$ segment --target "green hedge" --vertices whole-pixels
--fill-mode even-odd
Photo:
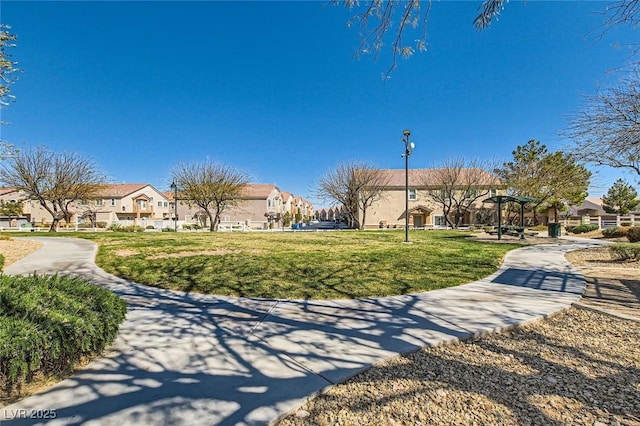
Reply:
[[[615,244],[609,247],[610,251],[614,257],[620,260],[631,260],[636,261],[640,260],[640,244],[632,243],[618,243],[620,244]]]
[[[578,234],[590,232],[599,229],[599,225],[584,224],[582,224],[577,226],[571,227],[567,227],[567,232],[573,233],[574,234]]]
[[[640,226],[635,226],[630,228],[629,228],[627,232],[627,238],[631,243],[640,242]]]
[[[611,227],[613,228],[609,228],[603,229],[603,236],[607,238],[616,238],[625,237],[627,234],[629,228],[627,227]]]
[[[38,372],[50,375],[69,373],[81,358],[99,353],[116,338],[120,324],[125,320],[126,304],[118,295],[78,277],[34,275],[25,277],[15,276],[0,276],[0,380],[8,393],[33,377]]]

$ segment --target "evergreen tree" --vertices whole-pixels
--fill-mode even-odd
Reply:
[[[618,179],[609,189],[607,193],[603,198],[603,208],[608,213],[624,215],[633,210],[640,202],[637,198],[637,193],[636,189],[622,179]]]
[[[534,222],[538,223],[536,212],[542,209],[553,209],[556,222],[558,212],[570,204],[574,205],[582,203],[587,195],[591,174],[585,167],[577,163],[572,155],[559,151],[550,153],[545,145],[535,140],[529,140],[526,145],[518,146],[513,153],[513,161],[503,163],[502,167],[495,171],[507,187],[510,195],[532,197],[538,200],[533,206]]]

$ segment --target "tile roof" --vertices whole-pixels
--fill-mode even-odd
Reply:
[[[438,185],[440,181],[439,176],[445,169],[410,169],[408,174],[409,176],[409,186]],[[387,169],[385,170],[380,170],[388,177],[388,187],[405,187],[405,169]],[[483,174],[482,179],[488,185],[495,185],[495,178],[489,173],[485,171],[477,169],[466,169],[462,171],[469,171],[474,170],[479,173]]]
[[[0,188],[0,195],[3,195],[8,194],[14,192],[18,191],[17,190],[16,188]]]
[[[248,184],[244,194],[243,198],[259,198],[259,199],[263,198],[265,199],[269,197],[274,189],[279,192],[279,189],[275,185],[269,184]]]
[[[150,184],[144,183],[137,183],[133,184],[107,184],[98,194],[103,197],[117,198],[121,198],[126,196],[147,186],[150,186]]]

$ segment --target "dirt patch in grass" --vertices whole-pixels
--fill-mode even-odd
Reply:
[[[114,254],[119,257],[125,257],[132,256],[138,254],[139,254],[139,252],[134,250],[128,249],[119,249],[121,250],[116,250]]]
[[[165,253],[158,255],[154,255],[146,257],[146,259],[151,260],[157,259],[176,258],[183,258],[197,256],[222,256],[227,254],[238,253],[246,253],[257,254],[263,252],[260,250],[245,250],[237,251],[239,250],[221,249],[215,249],[217,250],[193,251],[186,251],[174,253]]]

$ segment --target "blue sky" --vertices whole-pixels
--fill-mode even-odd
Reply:
[[[390,63],[388,57],[352,59],[359,41],[357,30],[345,27],[351,11],[322,2],[24,2],[2,0],[0,18],[20,38],[12,55],[23,71],[11,89],[17,100],[1,116],[12,124],[0,128],[2,138],[20,147],[44,145],[52,149],[76,151],[93,158],[114,182],[148,182],[161,189],[169,188],[171,169],[180,161],[215,160],[247,171],[255,182],[271,183],[323,205],[313,196],[316,182],[323,173],[343,160],[365,160],[383,168],[404,168],[402,130],[408,128],[416,145],[410,167],[430,167],[458,155],[483,159],[509,159],[516,146],[536,138],[555,151],[568,143],[557,134],[567,125],[566,117],[584,102],[583,97],[616,80],[610,72],[624,64],[631,51],[623,46],[638,40],[638,29],[619,27],[599,38],[605,2],[571,2],[511,1],[491,28],[480,33],[471,26],[480,2],[435,1],[431,9],[428,27],[428,51],[401,61],[389,80],[382,78]],[[628,172],[599,170],[590,195],[599,196],[620,176],[633,183],[638,179]]]

